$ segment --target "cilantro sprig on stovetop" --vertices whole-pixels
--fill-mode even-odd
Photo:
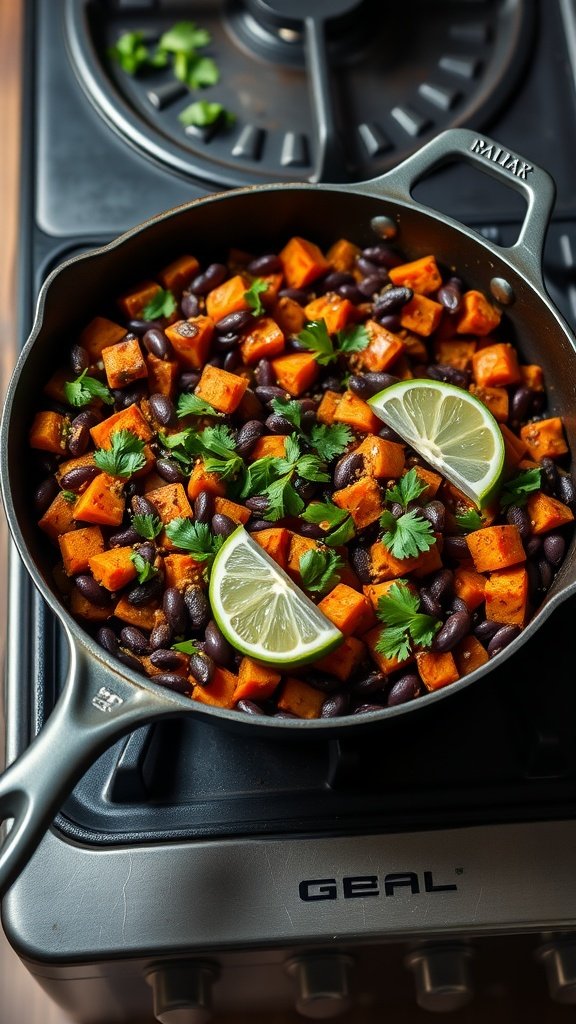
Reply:
[[[128,430],[122,430],[112,433],[110,440],[112,446],[108,449],[98,448],[94,453],[94,462],[102,471],[114,476],[127,478],[145,466],[146,462],[144,451],[144,441],[133,434]]]
[[[297,335],[298,340],[310,351],[314,353],[317,361],[321,366],[336,362],[340,354],[349,354],[362,351],[368,346],[370,339],[367,331],[364,325],[355,325],[334,333],[333,339],[328,331],[325,319],[310,321]]]
[[[379,598],[377,609],[377,616],[384,626],[376,644],[376,650],[387,658],[396,658],[401,662],[411,655],[413,646],[430,647],[441,622],[432,616],[419,612],[420,599],[410,588],[407,580],[397,580],[389,589],[387,593]]]

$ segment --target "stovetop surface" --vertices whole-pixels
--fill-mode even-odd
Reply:
[[[522,650],[486,680],[425,710],[419,709],[358,739],[348,739],[345,732],[328,742],[281,742],[228,731],[188,716],[138,731],[105,753],[80,782],[55,824],[65,834],[95,845],[182,838],[282,834],[346,834],[440,828],[479,823],[573,818],[576,793],[576,698],[573,683],[576,637],[573,627],[576,606],[573,601],[557,611]],[[128,144],[102,117],[79,86],[65,37],[64,12],[81,4],[52,4],[52,0],[33,0],[28,4],[27,67],[32,70],[25,92],[20,290],[21,337],[25,339],[41,279],[67,254],[98,244],[158,211],[213,191],[213,181],[188,176]],[[549,293],[569,320],[575,323],[576,183],[574,176],[576,98],[564,20],[568,4],[557,2],[544,6],[526,2],[528,50],[509,92],[473,126],[551,171],[557,183],[558,199],[545,250],[545,270]],[[9,614],[24,616],[29,643],[12,658],[9,682],[22,744],[49,713],[65,671],[66,655],[60,629],[21,571]],[[435,175],[418,189],[418,196],[507,245],[515,241],[522,215],[514,196],[486,178],[458,169]],[[182,4],[140,4],[118,3],[89,5],[99,15],[109,7],[118,25],[125,16],[131,24],[157,6],[167,20],[182,18]],[[503,5],[474,1],[475,20]],[[32,694],[18,694],[21,678],[38,680]],[[426,135],[424,130],[403,143],[416,149]],[[374,174],[383,170],[375,153]]]

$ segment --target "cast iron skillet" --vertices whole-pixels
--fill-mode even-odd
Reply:
[[[491,662],[451,686],[407,704],[367,715],[331,720],[298,721],[248,717],[232,711],[208,708],[160,687],[111,658],[70,616],[52,587],[50,564],[31,507],[31,487],[26,473],[28,428],[42,384],[59,364],[76,333],[114,297],[179,254],[189,250],[203,260],[215,259],[231,245],[249,251],[276,251],[291,234],[300,234],[326,246],[341,236],[365,246],[395,234],[408,259],[434,252],[441,263],[455,268],[469,287],[479,288],[505,304],[512,338],[519,346],[524,361],[543,364],[551,412],[563,415],[571,451],[576,451],[574,396],[576,384],[576,342],[546,295],[541,275],[542,246],[554,199],[554,185],[546,173],[489,140],[480,140],[470,131],[459,129],[443,133],[405,162],[379,179],[354,185],[270,184],[210,196],[164,213],[100,249],[67,261],[47,279],[40,295],[35,323],[10,383],[0,430],[1,485],[7,518],[18,551],[37,588],[60,621],[69,646],[69,670],[62,695],[39,736],[0,780],[0,820],[15,819],[0,852],[0,891],[6,889],[28,860],[65,796],[90,763],[118,737],[153,719],[187,712],[218,719],[223,725],[284,736],[318,736],[337,730],[363,729],[428,706],[472,684],[515,653],[561,602],[576,591],[576,554],[574,541],[544,603],[522,634]],[[450,219],[413,202],[412,187],[436,166],[459,159],[497,177],[524,196],[528,205],[520,236],[515,246],[505,250]]]

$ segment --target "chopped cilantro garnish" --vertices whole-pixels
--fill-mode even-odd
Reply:
[[[415,556],[430,549],[436,541],[431,523],[420,514],[415,508],[396,519],[390,511],[385,510],[380,517],[380,523],[386,530],[382,538],[382,542],[390,551],[395,558],[402,559]]]
[[[480,529],[483,524],[481,516],[476,509],[471,508],[460,512],[456,512],[455,517],[456,522],[460,528],[466,531],[472,531]]]
[[[177,405],[177,415],[179,419],[189,415],[222,417],[223,413],[219,411],[196,395],[188,392],[184,392],[179,397]]]
[[[136,74],[139,69],[149,63],[150,57],[148,48],[144,43],[143,33],[139,31],[123,33],[117,40],[115,45],[108,50],[109,57],[117,62],[125,72],[131,75]]]
[[[334,423],[330,424],[315,424],[310,433],[309,442],[321,458],[328,462],[343,454],[353,440],[353,435],[350,427],[342,423]]]
[[[178,517],[169,522],[166,526],[166,534],[177,547],[190,553],[193,559],[199,562],[206,562],[210,567],[216,554],[221,547],[224,539],[222,536],[213,534],[207,524],[193,522],[190,518]]]
[[[141,314],[142,320],[154,320],[160,318],[171,316],[177,306],[176,300],[171,291],[160,289],[143,308]]]
[[[156,538],[163,528],[163,524],[160,518],[151,514],[135,514],[132,518],[132,526],[142,537],[148,540],[152,540]]]
[[[81,407],[89,404],[93,398],[99,398],[105,403],[110,405],[114,403],[114,398],[109,389],[98,380],[87,375],[87,370],[85,370],[73,381],[64,383],[64,391],[67,402],[74,407]]]
[[[273,412],[286,418],[298,431],[301,427],[302,411],[301,403],[298,400],[281,397],[272,399],[271,404]]]
[[[130,558],[134,565],[138,575],[138,580],[141,584],[149,581],[158,575],[158,568],[156,567],[143,557],[137,550],[131,553]]]
[[[369,343],[369,335],[364,325],[358,325],[336,332],[333,341],[329,333],[324,318],[316,321],[311,321],[298,334],[298,340],[309,350],[315,353],[317,362],[322,365],[327,365],[336,361],[340,353],[347,354],[362,351]]]
[[[260,278],[255,278],[252,282],[250,286],[244,294],[244,297],[248,304],[252,312],[255,317],[261,316],[265,311],[265,309],[260,296],[268,290],[268,282]]]
[[[193,640],[186,640],[181,642],[175,643],[171,645],[171,649],[176,651],[190,655],[197,654],[201,652]]]
[[[330,502],[314,502],[310,504],[302,514],[302,518],[308,522],[317,524],[327,533],[323,539],[325,543],[331,546],[340,546],[350,541],[355,534],[354,521],[347,509],[342,509]]]
[[[406,509],[410,503],[420,497],[426,489],[427,485],[421,481],[415,468],[411,468],[404,476],[400,477],[394,486],[386,491],[386,500],[390,502],[396,502]]]
[[[223,105],[218,102],[196,101],[189,105],[181,111],[178,117],[181,123],[185,126],[192,126],[201,128],[210,126],[220,122],[223,124],[230,124],[234,122],[235,116],[224,108]]]
[[[412,643],[421,647],[429,647],[441,623],[433,617],[419,612],[420,602],[419,597],[410,590],[406,580],[397,580],[378,601],[377,616],[385,626],[376,644],[376,650],[387,658],[396,658],[402,662],[411,654]]]
[[[111,449],[97,449],[94,454],[94,462],[102,471],[114,476],[123,477],[129,477],[147,464],[144,452],[144,441],[127,430],[121,430],[111,434]]]
[[[61,494],[65,501],[71,504],[75,503],[78,497],[78,496],[74,491],[68,490],[62,490]]]
[[[521,471],[505,483],[500,494],[500,506],[502,511],[512,505],[521,506],[525,504],[528,498],[529,494],[539,490],[541,485],[541,469],[539,467]]]
[[[335,552],[330,550],[321,550],[317,548],[305,552],[299,559],[299,570],[304,588],[311,592],[321,594],[336,585],[339,579],[338,570],[343,567],[343,562]]]

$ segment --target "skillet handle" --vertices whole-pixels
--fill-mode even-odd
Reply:
[[[156,717],[175,714],[178,709],[169,692],[165,695],[134,683],[119,673],[113,673],[76,641],[64,626],[70,648],[70,666],[64,690],[46,723],[27,749],[0,777],[0,823],[12,822],[11,827],[4,829],[4,839],[0,846],[0,897],[4,894],[31,857],[62,803],[86,769],[114,740]]]
[[[452,129],[441,133],[420,149],[386,174],[370,183],[377,194],[410,202],[413,187],[432,171],[458,158],[474,166],[479,170],[492,176],[523,195],[527,203],[527,209],[517,242],[511,247],[502,247],[492,244],[492,248],[505,251],[505,257],[514,268],[539,288],[543,287],[541,266],[544,242],[555,199],[555,183],[548,173],[488,137],[466,129]],[[461,228],[461,223],[451,222]]]

